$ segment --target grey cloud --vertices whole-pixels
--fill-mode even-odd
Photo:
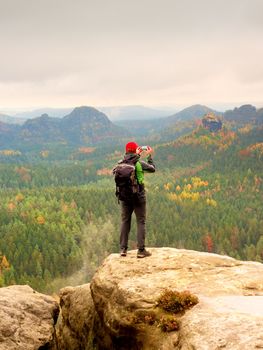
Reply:
[[[18,87],[23,90],[19,103],[34,104],[46,99],[50,105],[63,100],[63,96],[78,101],[86,98],[104,106],[108,100],[111,104],[155,101],[158,97],[164,101],[179,98],[191,101],[204,96],[214,99],[221,97],[226,99],[237,98],[233,91],[237,91],[243,96],[242,85],[261,84],[263,55],[262,47],[263,27],[261,17],[263,6],[262,0],[135,0],[131,1],[119,0],[0,0],[0,44],[3,52],[0,57],[0,73],[1,95],[0,104],[18,101],[9,98],[10,92],[15,96],[19,96]],[[256,90],[252,87],[250,91],[256,94]]]

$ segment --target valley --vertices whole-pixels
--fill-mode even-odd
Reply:
[[[263,134],[262,111],[247,106],[233,109],[234,117],[225,119],[224,115],[198,105],[195,113],[193,107],[172,117],[137,122],[128,120],[115,125],[102,113],[89,107],[74,110],[71,114],[60,119],[44,116],[26,121],[22,126],[0,123],[0,190],[1,194],[0,215],[0,286],[15,284],[28,284],[37,290],[52,293],[69,283],[73,285],[84,283],[90,280],[96,268],[109,253],[118,252],[120,209],[114,194],[116,188],[110,171],[123,154],[125,143],[131,139],[143,144],[150,144],[154,149],[154,159],[157,169],[155,175],[146,177],[146,184],[148,200],[147,225],[147,246],[152,247],[174,247],[225,254],[238,259],[263,262]],[[205,127],[202,118],[209,113],[215,113],[222,121],[222,128],[214,133]],[[135,225],[133,221],[130,248],[135,250]]]

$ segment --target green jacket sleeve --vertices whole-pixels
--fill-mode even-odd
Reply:
[[[152,159],[150,155],[147,158],[147,162],[141,160],[136,163],[135,167],[137,180],[139,184],[143,184],[144,182],[144,172],[155,172],[155,166]]]
[[[135,166],[136,176],[138,183],[139,185],[140,183],[140,185],[144,183],[144,174],[141,163],[138,161]]]

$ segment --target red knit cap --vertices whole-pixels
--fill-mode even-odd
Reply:
[[[125,150],[126,148],[126,153],[136,153],[136,148],[137,150],[138,144],[135,142],[128,142],[126,145]]]

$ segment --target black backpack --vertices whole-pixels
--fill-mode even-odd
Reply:
[[[116,190],[115,194],[118,199],[119,200],[123,201],[127,201],[131,200],[138,191],[139,187],[136,176],[136,173],[135,168],[137,160],[135,161],[136,162],[132,161],[123,160],[119,162],[113,170],[114,177],[116,186]]]

